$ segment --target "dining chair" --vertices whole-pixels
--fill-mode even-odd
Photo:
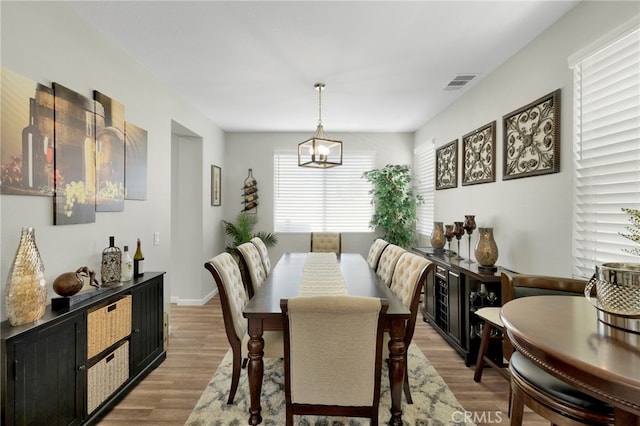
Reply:
[[[239,264],[244,284],[250,299],[252,298],[255,293],[262,285],[266,279],[267,275],[265,271],[260,253],[254,244],[250,242],[246,242],[237,246],[235,250],[239,257]]]
[[[389,244],[381,254],[379,262],[376,270],[376,274],[385,285],[389,286],[397,263],[402,254],[406,253],[406,250],[394,244]]]
[[[269,256],[267,247],[264,243],[260,237],[255,237],[250,240],[251,243],[255,245],[258,250],[261,257],[263,267],[266,275],[270,274],[271,268],[271,262]]]
[[[388,305],[386,299],[341,295],[331,296],[298,297],[281,300],[281,306],[284,336],[285,391],[286,409],[286,426],[293,426],[293,415],[316,415],[362,417],[369,418],[372,425],[378,425],[378,412],[380,395],[382,348],[382,338],[384,330],[384,318]]]
[[[414,334],[421,293],[428,275],[434,269],[434,264],[425,258],[406,251],[400,257],[397,262],[390,285],[390,289],[402,302],[410,311],[410,315],[405,325],[405,335],[403,340],[405,345],[404,364],[405,368],[404,389],[405,396],[409,404],[413,403],[410,390],[410,386],[408,378],[408,349]],[[385,332],[385,355],[388,355],[388,347],[389,335]]]
[[[370,247],[367,258],[367,262],[370,267],[375,271],[376,271],[380,258],[380,257],[384,250],[389,244],[388,242],[383,239],[379,238],[374,241]]]
[[[557,426],[597,425],[612,425],[614,420],[613,407],[580,391],[568,383],[558,379],[545,371],[514,349],[507,336],[503,337],[503,355],[508,360],[511,379],[510,426],[522,426],[524,404],[533,411]],[[547,276],[519,274],[502,272],[501,279],[502,301],[503,305],[516,298],[540,295],[575,296],[584,294],[585,280]]]
[[[310,252],[333,252],[337,254],[341,254],[341,233],[327,232],[312,232],[310,240]]]
[[[211,273],[218,289],[222,310],[225,330],[232,352],[233,359],[230,391],[227,404],[232,404],[237,390],[241,370],[246,364],[248,351],[247,346],[248,341],[247,326],[247,320],[243,316],[243,310],[248,301],[237,261],[229,253],[224,252],[205,262],[204,267]],[[264,358],[283,358],[283,334],[279,331],[265,331],[263,335],[264,343]]]

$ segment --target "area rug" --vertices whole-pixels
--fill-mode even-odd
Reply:
[[[409,426],[443,426],[460,425],[471,426],[471,422],[464,423],[464,410],[446,384],[416,345],[412,344],[409,348],[408,357],[409,379],[414,404],[407,404],[403,394],[403,424]],[[233,405],[226,405],[231,379],[232,363],[231,350],[224,358],[186,422],[186,426],[209,426],[244,425],[248,424],[250,399],[246,368],[242,370],[238,388]],[[285,424],[284,378],[283,361],[278,359],[264,359],[264,378],[262,390],[262,424],[266,426],[280,426]],[[294,423],[298,426],[362,426],[370,424],[368,420],[355,418],[304,416],[294,416]],[[390,395],[386,363],[383,363],[381,392],[379,412],[379,424],[387,424],[390,417]],[[348,385],[347,378],[344,385]]]

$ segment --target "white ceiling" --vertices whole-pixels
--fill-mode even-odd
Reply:
[[[318,117],[318,95],[313,87],[315,82],[325,82],[326,88],[322,93],[322,117],[326,133],[341,131],[414,131],[532,40],[576,5],[579,1],[513,1],[201,1],[73,1],[68,4],[91,24],[226,131],[314,131]],[[479,74],[470,84],[457,91],[443,90],[457,74]]]

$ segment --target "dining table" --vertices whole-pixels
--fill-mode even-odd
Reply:
[[[256,425],[262,423],[261,410],[261,394],[264,368],[263,359],[264,341],[262,336],[264,331],[275,331],[284,329],[280,305],[281,299],[287,299],[299,296],[303,279],[303,272],[309,253],[285,253],[274,266],[263,284],[244,308],[243,313],[248,322],[248,377],[250,392],[249,425]],[[406,349],[403,341],[406,321],[410,315],[410,311],[390,289],[380,281],[361,254],[355,253],[341,253],[336,256],[346,290],[347,295],[382,298],[388,300],[388,309],[385,315],[385,328],[389,333],[389,374],[391,398],[390,425],[402,425],[402,395],[405,371],[404,358]]]
[[[545,371],[583,392],[612,405],[614,409],[614,421],[617,426],[640,426],[640,333],[624,328],[613,326],[611,322],[602,321],[603,314],[583,296],[530,296],[511,300],[502,307],[500,315],[509,339],[517,350]]]

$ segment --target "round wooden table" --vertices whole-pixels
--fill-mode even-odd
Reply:
[[[615,408],[615,425],[640,425],[640,334],[612,327],[598,320],[596,308],[582,296],[531,296],[512,300],[504,305],[501,312],[501,317],[508,335],[516,349],[546,371],[558,378],[569,383],[584,392],[609,403]]]

